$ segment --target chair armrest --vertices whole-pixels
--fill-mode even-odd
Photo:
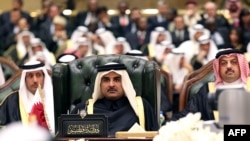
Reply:
[[[58,122],[58,117],[62,114],[67,114],[68,107],[70,107],[70,104],[68,99],[70,98],[69,95],[68,91],[70,91],[67,89],[69,84],[68,81],[68,65],[57,63],[59,64],[57,64],[53,66],[52,75],[53,90],[54,96],[54,102],[55,120],[56,125]],[[57,129],[57,126],[56,127]]]

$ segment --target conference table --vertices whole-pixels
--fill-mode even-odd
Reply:
[[[59,141],[151,141],[154,139],[152,138],[110,138],[106,137],[108,138],[57,138],[54,140]]]
[[[155,135],[159,134],[158,133],[157,131],[153,131],[139,132],[128,132],[118,131],[115,136],[111,137],[84,137],[80,138],[74,137],[76,138],[70,137],[56,137],[55,140],[58,141],[152,141]]]

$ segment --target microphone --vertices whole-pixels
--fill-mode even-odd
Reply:
[[[87,102],[86,100],[84,109],[80,110],[79,115],[82,117],[80,118],[84,118],[88,113],[87,112],[87,108],[89,104],[88,100]]]

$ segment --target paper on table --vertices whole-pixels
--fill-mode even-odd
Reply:
[[[138,139],[152,138],[158,134],[158,131],[145,131],[144,128],[143,128],[137,123],[135,123],[127,132],[125,131],[120,131],[116,132],[116,138],[140,138]]]
[[[137,122],[127,131],[130,132],[145,132],[145,131]]]

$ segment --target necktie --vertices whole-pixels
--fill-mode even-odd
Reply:
[[[167,19],[163,16],[161,16],[161,22],[165,22],[166,20]]]
[[[144,37],[142,31],[139,35],[139,43],[141,46],[144,42]]]
[[[136,32],[136,26],[134,22],[132,25],[131,32],[134,33]]]
[[[183,37],[182,31],[180,30],[178,30],[177,33],[178,33],[177,36],[179,41],[182,41]]]
[[[121,19],[121,26],[126,26],[127,25],[127,21],[125,16],[124,15]]]

